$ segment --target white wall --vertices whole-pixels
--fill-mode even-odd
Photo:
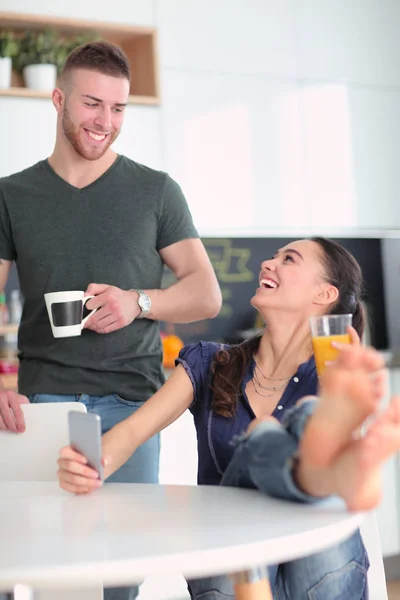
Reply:
[[[200,3],[195,0],[160,0],[159,18],[163,75],[166,164],[187,190],[198,224],[206,231],[211,230],[210,209],[216,216],[215,227],[244,227],[256,229],[315,227],[360,227],[373,229],[400,226],[400,215],[397,199],[396,143],[399,138],[400,121],[398,117],[399,85],[399,43],[397,33],[400,22],[400,6],[396,0],[373,1],[345,0],[221,1]],[[222,208],[222,200],[231,206],[229,212]]]
[[[168,170],[182,185],[202,235],[306,233],[312,230],[350,234],[356,229],[375,231],[400,228],[400,204],[397,200],[397,142],[400,137],[399,101],[400,97],[400,4],[395,0],[137,0],[94,1],[13,0],[13,10],[155,26],[159,28],[162,99],[161,107],[128,107],[125,129],[115,149],[152,166]],[[54,113],[49,100],[0,98],[0,128],[3,144],[0,175],[16,171],[50,153],[54,136]],[[10,0],[0,0],[0,10],[10,10]]]

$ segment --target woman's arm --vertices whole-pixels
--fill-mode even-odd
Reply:
[[[102,438],[102,447],[105,479],[123,465],[139,446],[179,418],[191,404],[194,398],[194,393],[192,383],[183,366],[179,364],[164,385],[139,409],[132,415],[109,430]],[[84,457],[67,446],[61,450],[58,462],[59,468],[58,475],[60,484],[62,488],[74,493],[86,493],[100,486],[97,472],[86,465],[87,461]]]
[[[178,419],[192,403],[194,398],[193,386],[183,366],[179,364],[164,385],[138,410],[132,415],[109,430],[103,437],[103,457],[106,461],[105,478],[110,475],[124,464],[140,445]]]

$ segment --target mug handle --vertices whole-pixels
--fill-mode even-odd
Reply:
[[[86,322],[94,312],[95,312],[99,309],[95,308],[97,309],[93,309],[84,319],[82,319],[81,323],[82,329]],[[83,303],[83,307],[85,306],[86,302],[90,299],[96,297],[93,295],[88,295],[90,296],[85,296],[82,301]]]

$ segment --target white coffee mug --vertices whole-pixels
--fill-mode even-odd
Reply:
[[[92,310],[87,316],[83,318],[83,312],[85,304],[89,299],[95,297],[91,295],[85,296],[83,291],[63,291],[59,292],[48,293],[44,294],[47,310],[54,338],[59,338],[77,336],[81,335],[84,325],[89,318],[97,309]]]

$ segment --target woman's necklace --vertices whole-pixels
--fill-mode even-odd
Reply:
[[[284,389],[288,384],[291,377],[279,378],[272,378],[265,376],[260,367],[255,362],[255,367],[252,379],[254,389],[257,394],[263,397],[270,397],[274,396],[276,392]],[[258,372],[259,372],[264,379],[270,381],[281,381],[282,383],[278,385],[268,386],[264,385],[261,381]],[[266,390],[273,393],[265,394],[260,390]]]
[[[283,390],[287,385],[289,383],[287,382],[281,386],[274,388],[267,388],[263,386],[260,386],[253,377],[251,380],[253,384],[254,389],[257,394],[265,398],[271,397],[275,395],[277,391]],[[260,387],[263,389],[272,389],[274,390],[270,393],[266,394],[262,393],[258,387]]]
[[[287,384],[288,380],[284,381],[282,379],[283,383],[270,386],[264,385],[261,381],[257,372],[257,368],[256,370],[255,368],[253,376],[253,380],[257,385],[260,388],[265,390],[274,391],[274,392],[284,388]]]
[[[286,381],[290,379],[291,377],[292,376],[281,378],[272,378],[265,376],[258,364],[255,361],[255,367],[261,374],[263,378],[272,381]]]

